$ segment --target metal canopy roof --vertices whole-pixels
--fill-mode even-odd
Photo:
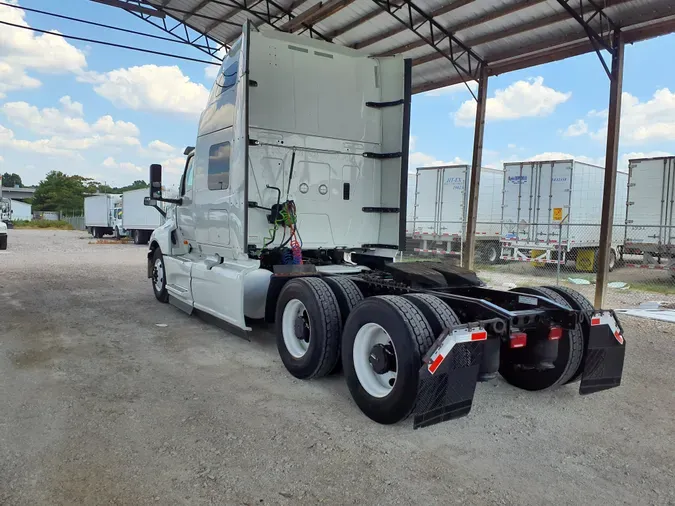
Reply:
[[[312,0],[140,0],[199,33],[226,46],[236,39],[246,18],[261,30],[274,29],[307,35],[365,51],[372,55],[402,54],[413,59],[413,92],[420,92],[477,79],[481,64],[488,65],[488,75],[494,75],[602,49],[611,49],[611,34],[617,27],[622,31],[624,42],[631,43],[675,31],[675,2],[670,0]]]

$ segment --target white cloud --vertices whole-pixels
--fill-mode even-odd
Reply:
[[[13,66],[6,62],[0,60],[0,98],[4,98],[8,92],[22,89],[24,90],[37,88],[41,86],[41,82],[35,78],[29,77],[21,67]]]
[[[627,92],[622,93],[621,135],[621,141],[633,144],[642,144],[657,141],[675,141],[675,92],[671,92],[668,88],[663,88],[656,91],[650,100],[642,102],[636,97]],[[593,139],[605,142],[607,129],[605,124],[602,128],[590,134]],[[598,112],[592,110],[588,115],[607,118],[607,110]]]
[[[141,110],[164,113],[176,113],[185,115],[196,116],[202,111],[206,104],[209,92],[202,84],[193,82],[176,66],[143,65],[129,68],[123,68],[104,73],[86,72],[79,76],[78,80],[94,84],[94,91],[117,106],[134,110]]]
[[[118,162],[112,157],[107,157],[101,164],[107,169],[118,169],[125,172],[138,173],[142,173],[146,170],[142,167],[130,162]]]
[[[140,132],[135,124],[123,121],[115,121],[110,115],[102,116],[92,124],[87,123],[82,117],[70,116],[70,111],[80,112],[81,104],[70,101],[69,97],[63,97],[69,100],[61,100],[64,109],[48,108],[39,109],[25,102],[11,102],[3,104],[0,109],[11,123],[26,129],[33,133],[40,135],[51,136],[49,140],[50,146],[61,149],[74,150],[83,150],[103,146],[140,146],[139,136]]]
[[[33,141],[20,139],[16,138],[12,130],[0,125],[0,146],[19,151],[28,152],[28,153],[72,157],[80,157],[77,153],[67,149],[63,149],[57,145],[50,139],[42,139]]]
[[[86,67],[86,59],[84,53],[60,37],[48,34],[36,35],[33,31],[4,25],[0,31],[0,98],[4,98],[8,92],[12,91],[38,88],[42,84],[39,80],[26,74],[26,70],[34,70],[40,72],[54,74],[60,74],[80,71]],[[23,10],[8,6],[0,5],[0,20],[24,27],[29,27]],[[10,0],[11,5],[19,5],[15,0]]]
[[[571,97],[571,93],[564,93],[545,86],[543,77],[538,77],[533,79],[517,81],[506,88],[495,92],[495,96],[487,99],[486,108],[486,120],[508,120],[529,117],[547,116],[553,113],[557,106],[565,102]],[[476,103],[473,99],[464,101],[454,116],[455,124],[461,126],[473,126],[475,121]]]
[[[148,148],[155,151],[166,153],[174,153],[176,150],[176,148],[166,143],[159,140],[155,140],[148,143]]]
[[[478,83],[475,81],[470,81],[466,83],[461,83],[448,86],[425,92],[420,95],[425,96],[433,97],[444,96],[448,96],[453,95],[464,92],[468,93],[467,85],[470,90],[475,93],[478,88]]]
[[[517,149],[517,145],[512,143],[510,143],[507,145],[508,149]]]
[[[59,102],[62,106],[63,110],[67,113],[74,116],[83,116],[84,112],[83,111],[83,105],[78,102],[73,102],[70,96],[64,96],[60,98]]]
[[[589,130],[588,125],[583,119],[579,119],[574,123],[568,126],[566,130],[563,132],[563,136],[572,137],[580,136],[586,134]]]

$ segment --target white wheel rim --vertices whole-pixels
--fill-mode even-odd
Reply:
[[[154,284],[157,291],[159,292],[163,289],[164,279],[164,270],[161,259],[157,259],[154,264],[155,276]]]
[[[496,261],[497,257],[497,251],[495,247],[494,246],[490,246],[488,252],[488,260],[490,263],[494,263]]]
[[[301,358],[306,354],[309,347],[309,342],[305,341],[302,337],[297,335],[296,328],[297,319],[305,317],[308,325],[310,325],[309,316],[303,303],[297,299],[292,299],[285,305],[282,317],[282,333],[285,345],[291,356],[297,359]]]
[[[368,394],[377,398],[382,398],[387,396],[392,390],[395,384],[397,373],[390,371],[380,374],[376,373],[370,362],[370,355],[374,346],[378,344],[392,344],[391,338],[384,328],[375,323],[367,323],[359,329],[356,335],[353,347],[353,361],[357,377],[361,385]],[[394,347],[394,354],[396,358],[396,368],[398,371],[398,361]]]

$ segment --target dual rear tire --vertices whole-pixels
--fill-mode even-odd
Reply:
[[[381,424],[393,424],[409,416],[415,406],[422,358],[443,329],[460,322],[451,309],[438,298],[424,294],[412,294],[401,297],[388,295],[364,298],[356,284],[347,278],[339,277],[316,278],[306,277],[287,282],[279,296],[276,313],[277,346],[283,363],[292,375],[301,379],[315,378],[327,375],[342,363],[349,390],[358,407],[371,419]]]

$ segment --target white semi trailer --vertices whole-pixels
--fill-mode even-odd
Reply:
[[[588,270],[596,271],[600,229],[600,220],[604,182],[604,168],[572,160],[548,160],[550,161],[510,162],[504,164],[504,180],[502,226],[501,234],[502,242],[501,258],[505,260],[564,265],[569,260],[578,260],[582,254],[589,262]],[[619,171],[617,175],[612,249],[609,264],[610,271],[614,269],[618,256],[622,255],[623,235],[626,214],[627,173]]]
[[[675,157],[658,157],[654,158],[630,159],[629,166],[625,237],[624,247],[626,253],[643,254],[643,265],[655,268],[675,269]],[[664,257],[666,262],[660,262]]]
[[[130,236],[135,244],[146,244],[148,241],[153,230],[160,226],[162,222],[160,213],[153,209],[144,205],[144,201],[148,194],[148,189],[139,189],[125,192],[122,195],[122,223],[124,232]]]
[[[379,423],[395,423],[413,413],[416,428],[468,414],[477,381],[494,377],[498,370],[511,384],[534,391],[581,379],[580,393],[590,393],[619,385],[624,353],[623,335],[612,311],[595,311],[580,294],[561,288],[525,288],[510,292],[487,289],[474,273],[439,262],[393,262],[405,239],[407,166],[412,73],[412,62],[398,57],[382,58],[310,38],[273,31],[255,32],[248,23],[224,59],[200,121],[195,148],[189,148],[178,199],[163,196],[160,165],[151,166],[148,206],[170,201],[165,223],[150,236],[147,273],[157,300],[171,303],[187,313],[198,313],[242,334],[251,330],[248,319],[263,319],[275,323],[278,352],[286,369],[297,378],[306,379],[330,375],[341,361],[352,398],[365,414]],[[593,353],[598,360],[583,361],[584,353]]]
[[[414,209],[412,223],[408,228],[409,240],[415,244],[414,252],[461,256],[468,209],[469,188],[471,169],[470,165],[449,165],[436,167],[423,167],[417,169],[414,200],[407,203]],[[481,171],[477,223],[476,227],[477,257],[482,263],[494,263],[498,261],[500,253],[500,230],[503,171],[484,167]]]

